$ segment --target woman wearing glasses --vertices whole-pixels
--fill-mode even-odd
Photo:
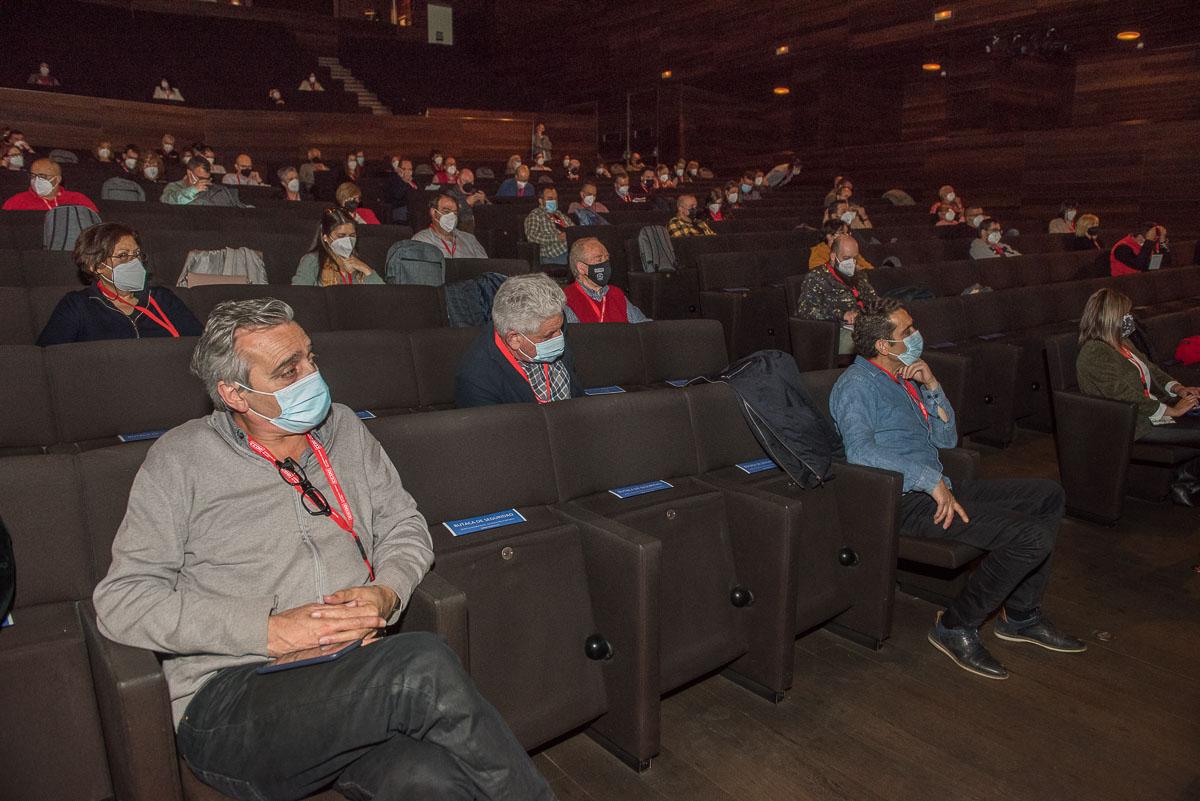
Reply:
[[[116,223],[103,223],[86,229],[79,235],[73,254],[81,278],[89,287],[66,295],[58,303],[37,341],[41,346],[84,341],[162,337],[199,336],[202,326],[187,306],[167,287],[146,287],[147,274],[137,233],[129,227]]]

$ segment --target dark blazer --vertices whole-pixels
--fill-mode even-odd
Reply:
[[[66,294],[57,304],[35,344],[42,346],[87,341],[118,339],[129,339],[170,336],[169,332],[137,310],[129,317],[114,306],[94,284],[84,289]],[[169,289],[162,287],[149,287],[138,294],[138,304],[145,306],[152,295],[168,319],[176,328],[181,336],[199,336],[204,328],[189,308]]]
[[[528,382],[518,374],[496,346],[494,340],[494,325],[488,324],[467,350],[458,365],[455,381],[455,404],[460,408],[510,403],[532,403],[537,401]],[[562,358],[570,377],[571,397],[583,396],[583,391],[576,376],[574,357],[568,344]]]
[[[1151,376],[1151,397],[1145,397],[1143,383],[1136,367],[1120,353],[1106,343],[1091,339],[1081,346],[1076,363],[1076,374],[1079,387],[1086,394],[1136,404],[1137,412],[1135,439],[1143,437],[1154,429],[1149,417],[1156,413],[1161,402],[1170,405],[1176,400],[1166,392],[1166,386],[1176,380],[1156,365],[1136,348],[1131,348],[1132,352],[1148,366]]]

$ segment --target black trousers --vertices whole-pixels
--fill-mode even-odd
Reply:
[[[901,533],[915,537],[948,539],[972,545],[988,552],[960,595],[948,606],[948,612],[968,626],[977,627],[1001,605],[1006,603],[1014,609],[1029,610],[1039,606],[1049,576],[1051,556],[1064,510],[1064,492],[1057,482],[1033,479],[959,481],[951,490],[971,520],[964,524],[958,516],[947,531],[933,521],[936,505],[931,496],[918,492],[907,493],[901,499]]]
[[[497,711],[479,694],[452,651],[435,634],[413,633],[389,636],[331,662],[258,676],[253,665],[224,669],[205,684],[188,705],[177,734],[178,751],[200,780],[241,801],[289,801],[303,798],[331,786],[354,801],[417,799],[501,799],[545,801],[555,797]]]

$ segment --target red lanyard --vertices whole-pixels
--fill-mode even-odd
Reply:
[[[546,385],[546,394],[543,398],[527,374],[520,366],[517,361],[501,338],[498,330],[494,335],[495,342],[498,348],[513,368],[530,386],[536,401],[540,404],[549,403],[552,399],[552,390],[549,364],[543,362],[542,366]]]
[[[1141,365],[1140,361],[1135,358],[1131,351],[1122,347],[1119,349],[1122,355],[1134,365],[1138,372],[1143,389],[1144,396],[1148,398],[1151,397],[1149,386],[1149,381]]]
[[[148,293],[148,303],[153,306],[154,311],[146,307],[128,303],[118,295],[105,287],[103,283],[98,282],[97,285],[102,294],[112,302],[129,306],[141,312],[155,323],[169,332],[172,337],[179,338],[180,334],[163,311],[153,296]]]
[[[375,580],[374,570],[360,539],[354,530],[354,516],[341,485],[336,476],[324,447],[316,437],[309,433],[305,436],[318,461],[341,510],[340,514],[330,509],[329,516],[337,525],[352,537],[367,568],[370,582]],[[250,448],[277,468],[297,491],[303,495],[305,491],[300,485],[301,481],[300,477],[283,466],[266,447],[255,441],[252,437],[248,437],[248,443]]]
[[[580,287],[580,294],[590,305],[598,316],[598,322],[604,322],[607,298],[607,292],[602,298],[598,305],[582,287]]]
[[[873,362],[869,362],[887,375],[898,384],[904,386],[911,398],[917,406],[922,414],[927,426],[929,425],[929,412],[911,382],[906,379],[902,381],[898,376],[889,371],[885,368]]]
[[[457,247],[457,241],[455,238],[453,245],[447,244],[446,240],[438,234],[431,224],[430,229],[438,239],[444,249],[450,257],[454,257]]]
[[[832,263],[831,262],[828,268],[832,276],[840,283],[852,292],[854,298],[856,303],[859,307],[861,309],[865,308],[863,303],[859,298],[859,291],[854,287],[847,283],[837,272]]]

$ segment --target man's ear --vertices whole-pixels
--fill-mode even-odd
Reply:
[[[249,405],[239,387],[235,384],[231,384],[220,380],[217,385],[218,395],[226,406],[232,411],[244,414],[249,410]]]

